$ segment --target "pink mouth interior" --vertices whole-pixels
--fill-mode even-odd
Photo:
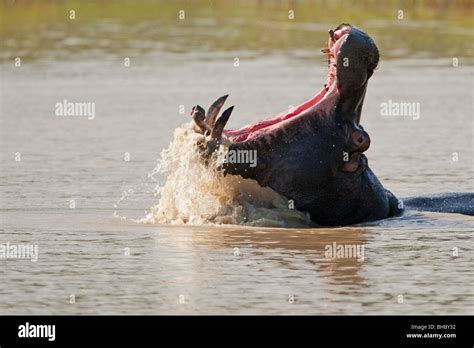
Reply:
[[[323,89],[312,98],[300,105],[292,109],[280,113],[270,119],[254,123],[235,130],[225,130],[224,135],[234,142],[240,142],[253,139],[265,133],[270,132],[276,128],[283,126],[291,119],[304,115],[306,111],[319,107],[327,100],[331,100],[338,95],[336,69],[337,57],[340,51],[342,45],[346,40],[351,29],[349,26],[345,26],[334,33],[335,42],[329,37],[328,44],[328,51],[326,54],[328,57],[328,72],[327,81]]]

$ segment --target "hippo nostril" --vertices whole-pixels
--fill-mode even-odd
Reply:
[[[355,144],[362,144],[364,142],[365,138],[363,133],[359,131],[357,131],[353,133],[351,139],[352,137],[352,142]]]
[[[370,144],[370,139],[368,135],[363,131],[359,130],[357,130],[352,133],[350,140],[351,144],[352,147],[358,151],[363,152],[367,150],[369,148]]]

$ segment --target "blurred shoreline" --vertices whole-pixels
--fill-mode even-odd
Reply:
[[[410,58],[433,59],[457,57],[469,65],[474,65],[474,48],[472,44],[474,33],[473,13],[474,1],[387,1],[382,3],[370,0],[353,2],[341,1],[306,1],[302,0],[286,1],[184,1],[73,1],[6,0],[0,3],[1,28],[0,35],[3,45],[0,55],[0,61],[5,63],[19,57],[31,61],[47,58],[68,60],[77,56],[140,56],[161,52],[181,54],[201,54],[207,59],[218,59],[227,53],[251,58],[271,54],[283,55],[298,59],[321,59],[320,50],[325,44],[327,30],[345,21],[360,27],[373,37],[380,49],[383,59],[401,59]],[[73,10],[75,19],[70,19]]]

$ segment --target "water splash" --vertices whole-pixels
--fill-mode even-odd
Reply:
[[[206,165],[199,154],[196,144],[203,139],[203,135],[197,134],[190,123],[177,128],[174,133],[174,139],[167,149],[163,150],[158,164],[149,176],[153,178],[159,175],[166,177],[164,184],[156,186],[155,194],[159,199],[158,203],[152,207],[149,214],[140,222],[162,224],[190,224],[194,225],[211,224],[231,224],[257,226],[290,227],[308,226],[311,222],[308,215],[291,208],[287,199],[268,187],[261,187],[256,181],[233,175],[224,176],[222,172],[218,171],[216,163],[222,162],[226,152],[226,146],[221,146],[210,165]]]

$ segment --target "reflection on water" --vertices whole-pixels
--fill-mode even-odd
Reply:
[[[46,211],[10,211],[1,215],[3,228],[12,232],[9,243],[38,243],[39,261],[34,263],[27,260],[3,260],[0,312],[4,314],[27,313],[174,314],[178,313],[247,314],[261,313],[328,314],[442,314],[471,313],[474,305],[471,285],[473,277],[470,261],[474,250],[471,242],[472,222],[466,217],[458,217],[456,222],[435,214],[413,217],[418,223],[403,218],[381,226],[328,229],[282,229],[202,226],[198,227],[139,225],[110,220],[109,213],[85,210],[73,213]],[[334,243],[341,245],[364,245],[364,260],[353,258],[327,258],[326,249]],[[75,294],[76,303],[69,304],[70,294]],[[458,256],[453,256],[454,247],[459,248]],[[20,219],[27,214],[28,222]]]
[[[450,60],[455,57],[472,60],[474,56],[473,40],[472,1],[438,1],[386,1],[382,2],[364,1],[351,2],[343,1],[280,1],[270,2],[245,0],[241,1],[141,1],[88,2],[18,0],[2,2],[0,8],[2,19],[1,35],[4,47],[0,57],[3,61],[21,57],[28,61],[46,57],[50,59],[83,57],[105,53],[120,57],[135,57],[161,50],[183,54],[193,52],[206,58],[218,58],[223,53],[254,57],[270,53],[280,53],[299,59],[320,59],[319,51],[323,44],[322,35],[342,22],[347,22],[363,28],[370,33],[376,41],[384,58],[417,57],[445,57]],[[75,20],[69,20],[71,10],[75,11]]]
[[[208,247],[220,249],[234,249],[234,256],[239,256],[244,253],[241,249],[256,249],[255,255],[265,255],[268,251],[268,259],[277,262],[281,267],[289,269],[298,269],[299,262],[306,263],[303,268],[309,268],[322,275],[325,280],[331,284],[351,284],[359,287],[363,282],[359,272],[365,259],[365,243],[364,236],[365,228],[307,229],[300,230],[296,229],[239,229],[232,227],[227,230],[214,229],[205,233],[205,239],[192,243],[197,247]],[[348,253],[343,255],[351,257],[340,257],[335,253],[328,254],[328,250],[332,251],[334,245],[339,246],[357,247],[362,246],[363,253],[362,257],[358,257],[357,253]]]

